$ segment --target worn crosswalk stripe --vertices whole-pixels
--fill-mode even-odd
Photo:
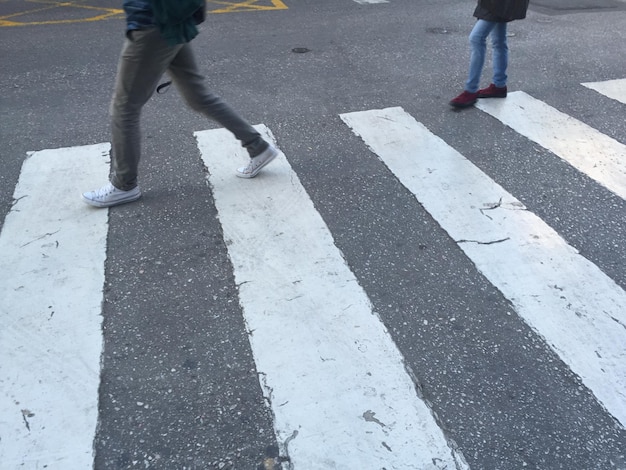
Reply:
[[[230,257],[257,367],[265,393],[275,417],[275,428],[283,455],[288,454],[295,468],[320,469],[386,468],[390,469],[433,468],[433,462],[439,462],[439,468],[467,468],[462,456],[451,448],[427,406],[420,400],[400,354],[334,242],[331,234],[284,156],[280,156],[251,181],[236,178],[233,168],[247,160],[244,151],[227,131],[221,129],[195,133],[208,173]],[[258,126],[262,132],[269,135],[267,128]]]
[[[626,426],[626,294],[616,283],[564,241],[557,233],[459,153],[429,131],[400,107],[345,114],[341,117],[387,166],[461,248],[488,280],[510,300],[521,317],[536,330],[582,380],[612,415]]]
[[[475,106],[496,118],[519,133],[547,149],[619,196],[626,199],[626,145],[621,143],[566,114],[565,114],[521,91],[508,93],[507,99],[493,100],[480,100]]]
[[[610,98],[620,102],[626,104],[626,79],[617,79],[615,80],[611,80],[599,82],[594,82],[582,83],[583,86],[594,90]]]
[[[0,467],[7,469],[28,468],[64,469],[73,468],[93,468],[93,442],[98,416],[97,402],[102,344],[101,309],[108,222],[107,211],[93,210],[79,200],[80,190],[105,181],[108,171],[108,143],[90,146],[33,152],[25,161],[14,194],[14,204],[7,216],[0,237],[0,358]]]

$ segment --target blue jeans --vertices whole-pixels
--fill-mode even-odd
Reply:
[[[492,42],[493,82],[497,87],[502,87],[506,86],[507,77],[506,72],[508,63],[507,28],[507,22],[495,22],[478,19],[470,34],[469,40],[471,47],[470,65],[468,78],[465,85],[465,90],[474,93],[478,91],[480,79],[485,60],[486,48],[486,38],[491,35]]]

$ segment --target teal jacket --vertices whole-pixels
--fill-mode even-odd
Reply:
[[[126,14],[127,22],[127,30],[143,29],[155,26],[159,27],[162,36],[170,45],[174,45],[189,42],[198,34],[197,24],[203,22],[206,6],[205,0],[124,0],[123,6]]]

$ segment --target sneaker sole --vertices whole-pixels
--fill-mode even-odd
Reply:
[[[463,104],[458,103],[454,103],[450,102],[449,105],[455,108],[467,108],[473,106],[476,102],[475,100],[474,102]]]
[[[108,203],[96,201],[89,199],[82,195],[82,200],[87,204],[94,207],[101,208],[105,208],[112,207],[123,204],[133,202],[141,198],[142,194],[140,192],[139,194],[120,200]]]

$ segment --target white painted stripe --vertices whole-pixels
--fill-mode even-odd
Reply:
[[[374,4],[389,3],[388,0],[352,0],[359,4]]]
[[[582,85],[594,90],[610,98],[626,104],[626,79],[616,79],[607,81],[582,83]]]
[[[108,143],[90,146],[33,152],[25,161],[14,194],[15,203],[5,220],[0,239],[0,434],[0,466],[4,469],[43,468],[50,469],[93,468],[93,440],[97,424],[100,359],[102,349],[101,310],[107,228],[107,211],[90,209],[80,199],[80,191],[105,181],[108,173]]]
[[[478,100],[477,107],[495,117],[516,131],[550,151],[621,197],[626,199],[626,146],[579,121],[520,91],[509,93],[506,99]]]
[[[418,398],[415,387],[406,370],[401,356],[358,282],[333,242],[332,236],[284,156],[280,156],[252,180],[238,179],[233,169],[247,160],[244,151],[227,131],[220,129],[196,133],[202,157],[209,171],[209,178],[232,263],[251,344],[261,381],[274,414],[277,438],[291,458],[294,468],[319,469],[380,469],[467,468],[461,455],[452,452],[426,405]],[[257,126],[259,130],[272,139],[266,127]]]
[[[511,301],[519,315],[541,335],[582,380],[614,417],[626,426],[626,293],[599,269],[569,246],[556,232],[465,158],[399,108],[345,114],[340,116],[368,145],[457,243],[489,281]]]

